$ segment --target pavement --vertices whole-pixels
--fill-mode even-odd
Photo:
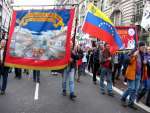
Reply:
[[[111,97],[106,94],[104,95],[100,94],[99,85],[94,85],[91,77],[87,75],[83,76],[81,76],[81,82],[79,83],[75,82],[75,90],[77,97],[75,101],[70,100],[68,95],[64,97],[61,92],[61,88],[62,80],[61,75],[50,75],[48,71],[42,71],[41,74],[41,80],[40,84],[33,83],[32,76],[28,76],[24,75],[21,80],[15,79],[14,77],[14,73],[9,74],[8,85],[6,93],[6,95],[2,96],[0,96],[0,113],[149,113],[138,106],[138,110],[135,110],[127,107],[123,107],[120,102],[120,95],[117,93],[115,93],[115,97]]]

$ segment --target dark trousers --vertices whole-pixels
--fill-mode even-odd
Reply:
[[[96,76],[99,69],[99,65],[100,67],[99,62],[95,62],[93,65],[93,79],[94,83],[96,80]]]
[[[34,82],[40,82],[40,71],[38,70],[33,70],[33,78]]]
[[[93,72],[93,62],[90,61],[88,65],[88,70],[89,72]]]
[[[8,73],[9,68],[7,67],[1,67],[0,65],[0,80],[2,83],[1,82],[2,86],[0,86],[0,90],[3,91],[5,91],[7,87],[7,83]]]
[[[146,100],[146,105],[150,107],[150,91],[149,89]]]
[[[114,68],[112,74],[112,81],[114,86],[115,82],[115,76],[118,69],[118,73],[119,75],[119,71],[118,67],[119,65],[118,64],[114,64]],[[120,77],[118,75],[116,76]]]
[[[15,68],[15,77],[21,79],[22,70],[19,68]]]

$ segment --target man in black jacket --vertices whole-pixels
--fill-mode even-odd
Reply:
[[[4,48],[6,44],[6,40],[4,39],[2,39],[1,42],[0,55],[0,81],[2,81],[2,86],[0,86],[0,92],[1,90],[0,94],[3,95],[5,94],[5,92],[7,85],[8,72],[9,68],[5,66],[4,65]]]
[[[100,52],[99,48],[95,48],[93,51],[93,83],[96,84],[96,76],[100,65],[99,60],[99,52]]]

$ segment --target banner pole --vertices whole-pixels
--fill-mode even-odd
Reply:
[[[75,42],[77,30],[78,22],[79,10],[79,4],[77,8],[76,15],[75,26],[73,39],[73,50],[75,46]]]

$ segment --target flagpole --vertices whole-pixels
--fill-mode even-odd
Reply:
[[[75,46],[75,42],[77,31],[78,22],[79,12],[79,4],[77,7],[76,13],[75,26],[73,39],[73,49]]]

